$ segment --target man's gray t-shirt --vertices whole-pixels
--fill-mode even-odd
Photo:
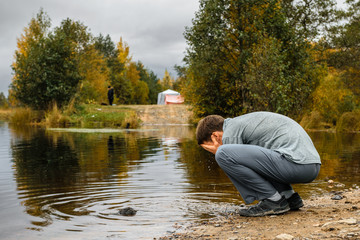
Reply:
[[[311,139],[302,127],[295,121],[283,115],[269,112],[254,112],[234,118],[229,118],[225,119],[223,129],[223,136],[222,138],[223,144],[247,144],[260,146],[280,153],[287,159],[299,164],[308,164],[317,163],[321,164],[320,157]]]

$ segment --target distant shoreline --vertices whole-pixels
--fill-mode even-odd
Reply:
[[[93,104],[83,104],[84,111],[67,115],[62,113],[59,116],[59,111],[54,114],[55,122],[50,125],[45,122],[45,113],[42,117],[38,117],[37,122],[32,124],[49,127],[67,127],[72,126],[88,128],[110,127],[121,128],[129,128],[129,123],[133,129],[143,125],[165,125],[169,126],[174,125],[195,126],[194,117],[190,106],[185,104],[163,105],[120,105],[108,106]],[[357,112],[345,114],[338,126],[331,126],[325,123],[322,123],[320,119],[310,119],[310,125],[308,116],[304,116],[303,120],[299,122],[307,132],[327,132],[360,133],[360,123],[356,120],[360,117]],[[14,114],[19,108],[9,108],[7,109],[0,109],[0,120],[7,121],[11,121]],[[24,116],[23,120],[29,120],[29,116]],[[49,116],[52,117],[51,111]],[[32,111],[35,113],[38,111]],[[96,117],[98,115],[102,116]]]
[[[49,127],[67,127],[72,126],[83,128],[99,128],[103,127],[108,128],[136,128],[142,125],[167,125],[171,126],[182,125],[193,125],[189,122],[191,121],[192,113],[189,109],[189,106],[184,104],[166,105],[118,105],[108,106],[92,104],[83,104],[80,109],[68,110],[61,111],[57,109],[48,112],[31,110],[28,108],[18,108],[0,109],[0,120],[12,122],[19,125],[29,124],[33,125]]]

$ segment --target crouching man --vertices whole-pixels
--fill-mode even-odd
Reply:
[[[261,216],[284,213],[290,210],[297,210],[303,206],[303,202],[299,194],[294,191],[291,184],[296,183],[309,183],[317,177],[321,164],[320,157],[311,139],[302,127],[295,121],[285,116],[269,112],[254,112],[234,118],[224,118],[217,115],[210,115],[199,121],[196,131],[197,143],[206,150],[214,154],[217,162],[230,179],[244,200],[247,205],[258,199],[259,203],[240,210],[240,216]]]

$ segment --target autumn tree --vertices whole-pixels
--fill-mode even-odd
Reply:
[[[89,44],[92,37],[90,33],[88,32],[87,27],[82,23],[78,21],[71,20],[69,17],[61,22],[60,26],[56,27],[54,31],[55,35],[59,35],[63,34],[69,44],[71,44],[75,51],[78,55],[76,56],[79,57],[84,52]]]
[[[118,57],[119,53],[123,49],[118,49],[118,47],[111,39],[109,35],[105,37],[101,34],[94,39],[94,43],[95,49],[97,49],[103,57],[104,61],[106,61],[107,65],[108,73],[108,84],[114,87],[116,98],[116,103],[124,104],[128,103],[128,99],[131,97],[130,92],[130,83],[124,79],[125,63],[120,61]]]
[[[339,76],[339,74],[333,73],[334,74],[329,74],[326,78],[322,79],[318,87],[315,91],[313,100],[314,102],[313,106],[313,110],[321,114],[325,122],[332,123],[336,123],[337,121],[343,113],[353,111],[355,101],[353,91],[347,87]]]
[[[108,35],[104,37],[102,34],[99,34],[99,36],[94,38],[94,45],[97,50],[102,54],[103,54],[104,58],[108,60],[112,60],[117,57],[117,52],[116,47],[110,36]],[[111,64],[108,65],[111,66]]]
[[[8,100],[2,91],[0,94],[0,108],[7,108],[9,105]]]
[[[12,103],[15,104],[19,103],[25,104],[32,101],[31,96],[31,91],[34,87],[32,82],[28,77],[32,72],[32,68],[35,64],[30,61],[37,55],[43,44],[45,38],[48,32],[51,25],[50,19],[45,12],[41,9],[39,13],[35,17],[31,19],[27,27],[24,28],[24,33],[17,40],[17,49],[15,52],[15,60],[12,64],[13,73],[13,77],[9,92],[9,98],[12,99]]]
[[[133,90],[131,85],[131,81],[126,77],[126,69],[130,62],[131,62],[130,49],[127,43],[120,38],[120,40],[117,44],[116,55],[116,59],[114,63],[114,68],[112,72],[112,76],[110,80],[112,86],[114,87],[115,93],[118,103],[125,104],[130,104],[133,94]]]
[[[308,40],[312,40],[316,39],[320,34],[324,35],[331,24],[335,21],[337,9],[336,8],[336,0],[300,0],[302,1],[294,0],[282,0],[281,2],[284,13],[289,24],[294,27],[297,35],[298,36]]]
[[[132,93],[131,82],[126,78],[125,74],[126,70],[126,66],[131,60],[131,58],[129,50],[129,46],[120,37],[120,41],[116,44],[112,41],[109,35],[105,37],[101,34],[95,38],[94,45],[95,47],[102,55],[107,64],[109,77],[108,76],[108,81],[109,85],[113,86],[116,98],[114,103],[123,104],[131,104],[131,99]]]
[[[162,90],[172,89],[173,88],[174,80],[171,76],[167,70],[166,68],[164,74],[164,75],[160,82],[161,86],[162,86]]]
[[[188,45],[185,61],[187,69],[186,78],[188,89],[185,94],[185,98],[189,101],[198,117],[210,114],[218,114],[226,116],[234,116],[244,113],[259,110],[267,110],[290,115],[295,115],[303,109],[322,75],[321,67],[317,64],[312,53],[312,45],[297,33],[296,26],[292,25],[280,0],[257,0],[253,1],[239,0],[200,0],[200,7],[193,20],[193,25],[184,32]]]
[[[173,67],[177,74],[177,76],[176,80],[174,84],[174,90],[178,91],[179,92],[183,95],[188,95],[187,92],[189,88],[188,83],[189,85],[187,70],[188,72],[188,68],[184,66],[176,65]],[[186,99],[185,100],[186,102]]]
[[[82,49],[79,49],[73,36],[69,35],[72,31],[68,31],[65,22],[54,32],[48,32],[50,25],[50,18],[41,10],[30,22],[29,27],[25,29],[25,33],[18,41],[18,48],[15,53],[15,61],[13,65],[14,76],[11,87],[13,93],[20,102],[36,109],[47,109],[51,103],[55,102],[61,106],[66,103],[73,97],[76,92],[78,84],[81,78],[78,68],[79,61],[78,52]]]
[[[347,0],[348,10],[340,12],[339,20],[340,20],[338,25],[333,27],[330,35],[329,36],[329,65],[341,71],[341,78],[347,88],[351,90],[360,101],[360,26],[360,1],[351,0]]]
[[[97,102],[99,103],[103,102],[107,102],[107,88],[110,84],[109,77],[109,69],[107,66],[106,60],[104,59],[99,51],[97,51],[94,45],[92,45],[87,47],[86,51],[82,54],[80,59],[79,70],[82,77],[82,81],[80,83],[78,95],[79,100],[86,103],[91,102]]]
[[[150,70],[145,68],[141,61],[138,61],[136,66],[140,76],[140,80],[146,83],[148,87],[149,91],[148,102],[150,104],[156,104],[157,102],[158,92],[159,94],[162,90],[162,88],[160,84],[159,85],[159,80],[155,73],[154,72]]]
[[[147,102],[149,90],[147,85],[144,81],[140,81],[140,75],[135,62],[130,62],[127,67],[125,75],[126,79],[131,82],[131,96],[130,103],[135,104],[146,104]]]
[[[116,46],[114,42],[113,42],[108,34],[105,38],[101,33],[99,36],[94,38],[94,45],[95,49],[99,51],[102,55],[107,64],[109,71],[110,76],[109,77],[111,82],[115,81],[116,76],[115,75],[120,72],[124,71],[125,65],[118,60],[118,55],[119,51]]]
[[[120,40],[117,44],[117,58],[118,66],[122,67],[117,69],[113,72],[115,77],[111,79],[111,83],[114,87],[116,96],[117,96],[119,103],[126,104],[149,104],[149,94],[151,90],[152,97],[157,91],[157,86],[154,82],[154,78],[157,79],[156,75],[150,71],[146,70],[140,62],[136,63],[137,62],[132,61],[132,57],[130,54],[130,49],[129,45],[120,38]]]

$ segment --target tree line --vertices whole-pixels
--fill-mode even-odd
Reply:
[[[24,105],[36,109],[46,110],[55,103],[61,107],[66,106],[71,101],[78,103],[107,103],[107,86],[112,86],[115,91],[115,104],[153,104],[157,102],[157,94],[168,87],[168,79],[173,80],[167,70],[162,82],[152,70],[145,68],[141,61],[133,61],[128,44],[120,38],[119,42],[114,43],[108,35],[93,36],[83,23],[68,18],[62,21],[60,26],[51,29],[51,19],[42,8],[37,15],[30,22],[17,42],[17,48],[15,52],[15,59],[12,65],[13,77],[9,92],[9,101],[14,105]]]
[[[335,0],[200,0],[200,6],[192,21],[192,26],[186,28],[184,35],[188,45],[183,66],[176,66],[179,77],[177,82],[180,86],[181,92],[192,106],[195,114],[200,118],[209,114],[218,114],[231,117],[254,111],[270,111],[292,116],[298,119],[307,114],[315,112],[328,122],[336,122],[342,113],[356,111],[360,106],[360,1],[347,0],[345,10],[338,9]]]

